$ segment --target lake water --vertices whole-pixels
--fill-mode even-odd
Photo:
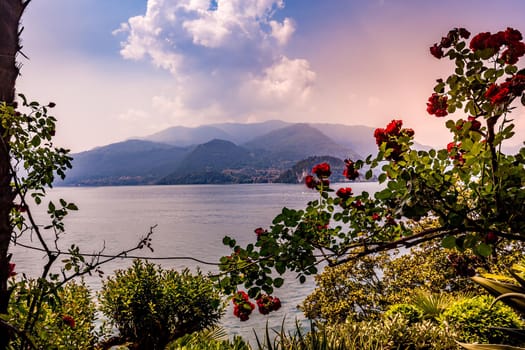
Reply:
[[[74,243],[87,253],[97,252],[105,246],[105,253],[114,253],[133,246],[154,225],[153,243],[154,253],[144,250],[135,253],[146,258],[188,256],[215,263],[223,256],[232,252],[222,245],[222,238],[226,235],[233,236],[242,246],[255,240],[254,228],[267,227],[284,206],[296,209],[303,208],[309,200],[317,198],[318,194],[302,185],[272,184],[251,184],[247,185],[194,185],[78,188],[62,187],[54,188],[46,198],[58,202],[59,197],[78,205],[79,211],[73,212],[65,219],[66,233],[60,241],[60,246],[64,248]],[[292,330],[295,326],[295,319],[303,320],[302,314],[296,307],[314,288],[313,279],[300,286],[294,275],[289,275],[284,286],[273,293],[281,299],[283,308],[265,317],[255,311],[247,322],[241,322],[233,316],[231,306],[227,310],[222,323],[231,336],[237,334],[253,340],[253,329],[261,335],[267,323],[272,328],[280,328],[282,321],[286,316],[286,329]],[[12,247],[16,271],[34,277],[39,276],[44,254],[19,247]],[[193,270],[198,267],[205,271],[218,271],[212,266],[199,264],[190,260],[151,260],[167,268],[183,269],[187,267]],[[107,276],[114,270],[127,268],[132,262],[128,259],[117,259],[102,267]],[[377,188],[377,183],[352,183],[353,192],[367,191],[374,192]],[[100,289],[101,279],[97,276],[87,276],[86,281],[94,291]],[[45,225],[45,209],[42,205],[41,212],[36,215],[39,223]]]

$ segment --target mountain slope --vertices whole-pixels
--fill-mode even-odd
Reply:
[[[153,183],[175,169],[177,163],[181,161],[188,151],[184,149],[164,144],[140,140],[128,140],[73,155],[73,169],[68,171],[65,181],[56,184],[61,185],[102,185],[145,184]]]
[[[172,173],[161,179],[158,183],[163,184],[198,183],[214,183],[235,182],[232,176],[232,170],[239,169],[252,166],[255,159],[252,153],[242,147],[240,147],[229,141],[215,139],[204,144],[199,145],[188,154],[185,157],[179,164],[177,169]],[[229,170],[229,175],[225,175],[225,170]]]
[[[252,150],[264,150],[272,153],[275,157],[297,161],[315,155],[321,156],[326,155],[342,158],[358,158],[357,154],[351,150],[338,144],[319,130],[307,124],[295,124],[276,130],[270,132],[244,144],[245,147]]]
[[[177,126],[169,128],[144,138],[149,141],[164,143],[181,147],[200,144],[208,142],[211,140],[217,139],[231,140],[235,138],[227,132],[217,127],[209,125],[211,126],[201,126],[193,128],[180,126]]]

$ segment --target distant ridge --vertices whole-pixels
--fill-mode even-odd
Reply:
[[[66,181],[58,181],[55,185],[95,186],[114,185],[228,183],[280,182],[279,177],[295,165],[303,166],[302,161],[312,157],[332,157],[341,161],[347,158],[356,159],[362,158],[377,151],[371,127],[313,123],[289,123],[277,120],[267,122],[243,124],[239,123],[222,123],[191,128],[179,126],[172,127],[139,140],[128,140],[96,148],[89,151],[74,154],[73,169],[67,173]],[[340,162],[334,160],[334,165],[340,166]],[[425,148],[417,144],[415,148]],[[289,176],[297,176],[294,172]]]

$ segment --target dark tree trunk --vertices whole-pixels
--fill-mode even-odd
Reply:
[[[0,0],[0,103],[13,104],[15,95],[15,84],[19,71],[16,61],[16,56],[20,48],[19,39],[19,25],[22,14],[29,0]],[[10,297],[7,282],[9,275],[9,265],[8,252],[12,231],[10,220],[10,212],[13,203],[14,193],[11,186],[10,158],[8,145],[9,137],[4,128],[0,125],[0,221],[0,314],[7,313],[8,302]],[[9,341],[9,333],[7,329],[0,327],[0,349],[5,349]]]

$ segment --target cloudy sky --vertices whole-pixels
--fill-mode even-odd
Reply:
[[[450,141],[441,120],[426,114],[426,101],[437,78],[447,76],[451,71],[450,63],[430,57],[428,48],[454,27],[462,26],[473,32],[502,30],[509,26],[525,32],[525,0],[449,0],[435,1],[413,0],[33,0],[23,19],[23,51],[30,60],[21,58],[22,74],[18,82],[18,91],[33,99],[56,102],[55,114],[59,120],[57,143],[76,152],[137,136],[145,136],[171,126],[193,126],[221,122],[255,122],[277,119],[293,122],[324,122],[356,125],[383,126],[393,118],[401,119],[416,131],[416,141],[440,147]],[[525,123],[518,122],[519,128],[525,130]]]

